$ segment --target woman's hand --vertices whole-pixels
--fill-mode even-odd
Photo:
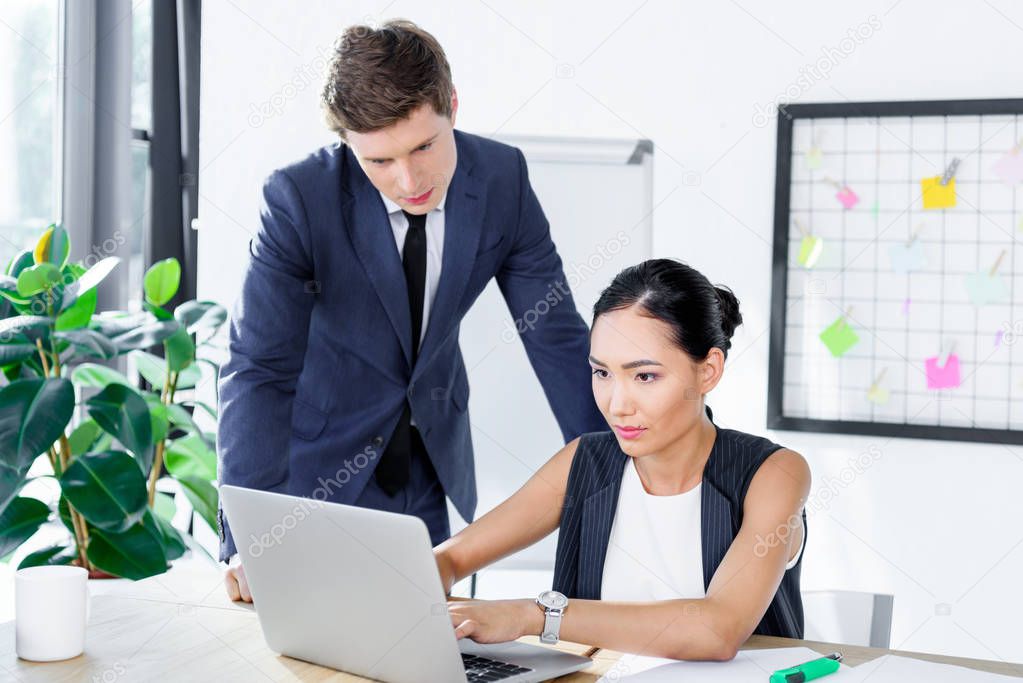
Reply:
[[[467,637],[478,643],[497,643],[515,640],[525,635],[538,635],[543,629],[544,614],[533,599],[488,601],[477,600],[467,601],[452,601],[448,603],[449,612],[458,640]]]

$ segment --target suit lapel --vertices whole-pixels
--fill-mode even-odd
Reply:
[[[343,194],[343,215],[354,248],[400,341],[407,363],[411,366],[411,322],[404,273],[386,210],[378,192],[352,157],[350,151],[346,148],[348,174],[350,183],[343,183],[343,189],[352,186],[352,191]]]
[[[621,487],[622,471],[628,457],[623,454],[622,467],[611,467],[611,483],[585,499],[583,505],[580,528],[578,597],[585,599],[600,599],[603,569]]]
[[[486,199],[485,185],[471,175],[472,166],[470,160],[465,158],[464,149],[459,147],[459,161],[449,187],[444,210],[444,244],[441,273],[437,291],[431,310],[416,369],[412,370],[414,377],[421,373],[457,321],[458,309],[475,262],[475,256],[480,239]]]
[[[719,429],[711,453],[705,466],[702,480],[701,511],[701,540],[703,571],[705,590],[709,588],[712,577],[731,544],[732,507],[728,498],[715,482],[719,480],[719,474],[721,459],[719,455],[721,437]]]

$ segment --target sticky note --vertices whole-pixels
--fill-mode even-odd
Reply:
[[[927,385],[929,389],[936,389],[955,388],[960,385],[960,365],[958,356],[950,353],[944,366],[939,366],[939,357],[926,358],[925,364],[927,379]]]
[[[904,302],[902,307],[902,311],[903,315],[908,315],[911,302],[911,298],[907,298]]]
[[[994,345],[996,348],[1000,346],[1003,340],[1004,336],[1004,330],[997,330],[995,337]]]
[[[814,268],[823,250],[823,241],[821,238],[809,235],[804,235],[801,241],[800,250],[798,257],[799,264],[808,269]]]
[[[890,391],[886,388],[875,385],[870,388],[867,395],[868,401],[877,405],[884,405],[889,401],[890,395]]]
[[[950,179],[947,185],[941,185],[941,176],[933,176],[921,180],[921,190],[923,197],[923,209],[940,209],[951,208],[956,205],[955,184],[955,178]]]
[[[1007,185],[1015,185],[1023,180],[1023,152],[1018,148],[1010,151],[1000,158],[992,167],[992,171]]]
[[[836,193],[836,197],[841,203],[845,209],[852,209],[859,201],[859,197],[849,187],[843,187]]]
[[[823,157],[823,153],[821,147],[813,146],[807,151],[805,156],[807,167],[812,170],[815,170],[821,168]]]
[[[926,258],[924,254],[922,244],[918,241],[913,241],[910,245],[898,244],[891,246],[889,252],[893,269],[896,273],[903,274],[910,271],[922,269],[926,264]]]
[[[986,271],[976,272],[965,276],[965,284],[969,297],[975,306],[983,306],[989,303],[1003,301],[1008,297],[1008,289],[1003,278],[997,273],[993,275]]]
[[[872,213],[875,218],[879,217],[880,209],[880,205],[879,200],[875,200],[871,208]]]
[[[834,357],[841,357],[859,341],[859,338],[843,316],[838,318],[819,335],[821,340],[826,346]]]

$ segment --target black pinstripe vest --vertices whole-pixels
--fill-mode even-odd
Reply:
[[[620,448],[612,431],[582,435],[573,460],[560,522],[553,587],[570,598],[599,599],[605,558],[625,466],[629,457]],[[702,560],[705,590],[737,534],[742,522],[744,498],[754,474],[769,455],[783,447],[764,438],[737,431],[717,428],[717,436],[704,470],[702,482],[701,517]],[[785,573],[774,597],[754,634],[803,638],[804,622],[800,591],[800,575],[802,560],[801,556],[796,565]],[[802,520],[806,529],[805,510]]]

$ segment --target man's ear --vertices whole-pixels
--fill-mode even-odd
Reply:
[[[453,128],[455,126],[456,116],[458,108],[458,102],[457,91],[454,86],[452,86],[451,105],[451,114],[450,119]]]

